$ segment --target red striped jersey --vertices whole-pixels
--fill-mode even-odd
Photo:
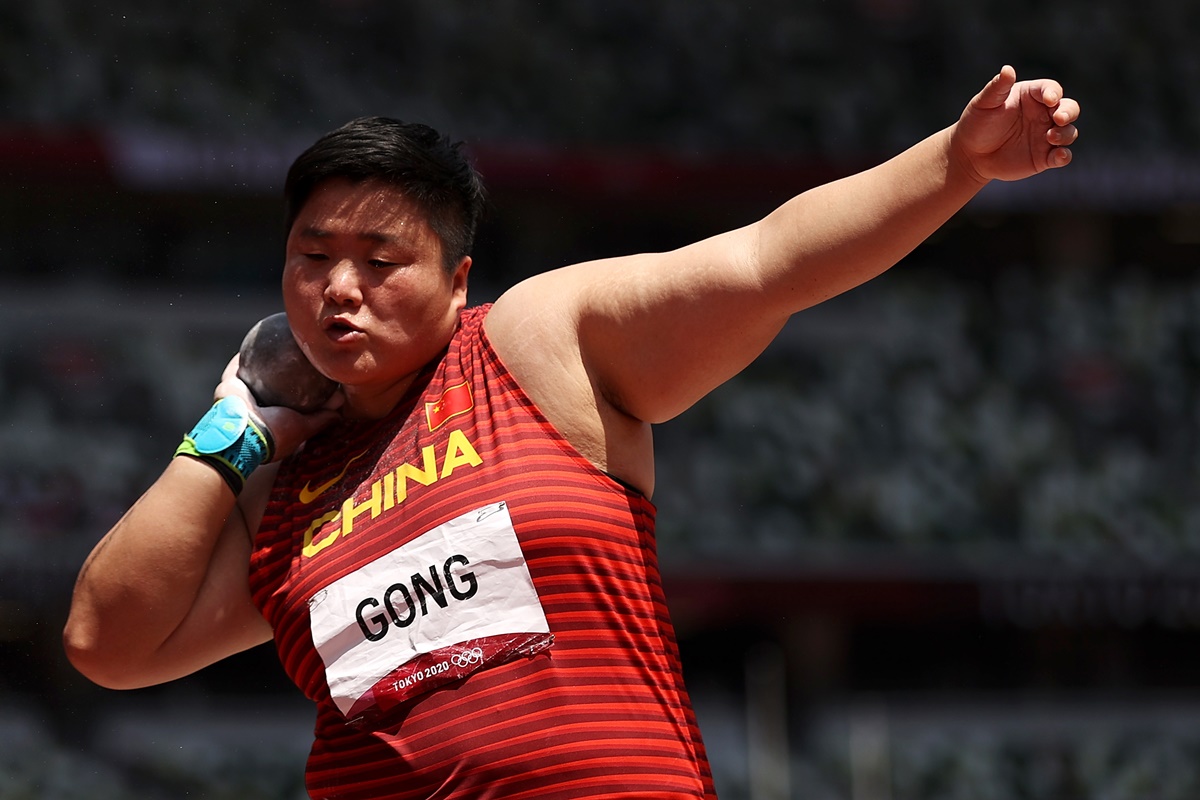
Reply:
[[[466,310],[446,354],[427,369],[389,416],[381,421],[340,424],[309,441],[301,453],[283,462],[253,549],[250,584],[256,604],[274,628],[277,649],[288,675],[317,706],[314,742],[305,774],[310,796],[323,800],[458,799],[714,798],[710,769],[683,680],[678,651],[661,584],[654,540],[654,507],[648,499],[609,477],[580,455],[547,421],[502,364],[482,331],[487,305]]]

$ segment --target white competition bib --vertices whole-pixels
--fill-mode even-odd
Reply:
[[[411,698],[483,668],[549,648],[553,640],[504,501],[476,509],[431,530],[322,589],[308,601],[313,641],[325,665],[328,685],[337,707],[352,722],[368,720]]]

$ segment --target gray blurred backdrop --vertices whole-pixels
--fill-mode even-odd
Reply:
[[[221,368],[253,321],[278,308],[283,171],[315,136],[357,115],[383,114],[432,123],[466,143],[493,192],[472,275],[473,300],[484,302],[523,276],[594,256],[670,248],[751,221],[796,192],[880,161],[948,123],[1004,62],[1026,77],[1056,76],[1085,107],[1071,169],[1014,186],[992,186],[890,274],[798,317],[746,373],[658,432],[660,555],[691,688],[723,800],[1054,800],[1200,797],[1200,156],[1200,5],[1169,0],[1034,3],[1029,0],[574,0],[558,3],[523,0],[296,0],[284,3],[2,0],[0,25],[0,798],[300,798],[312,713],[265,646],[169,686],[119,694],[90,686],[66,664],[58,641],[74,576],[89,549],[164,466],[181,436],[206,408]]]

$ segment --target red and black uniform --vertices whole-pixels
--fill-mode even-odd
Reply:
[[[318,799],[443,798],[714,798],[710,769],[682,678],[678,651],[663,594],[654,544],[654,506],[642,495],[621,485],[588,462],[549,424],[498,358],[482,331],[487,306],[466,310],[446,354],[429,368],[387,418],[369,423],[347,423],[323,432],[281,466],[252,555],[251,586],[256,603],[272,627],[285,671],[319,708],[307,771],[308,792]]]

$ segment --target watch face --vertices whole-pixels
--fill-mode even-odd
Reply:
[[[230,396],[223,398],[212,406],[196,425],[191,435],[197,451],[203,454],[221,453],[239,440],[248,425],[249,411],[244,401],[237,397]]]

